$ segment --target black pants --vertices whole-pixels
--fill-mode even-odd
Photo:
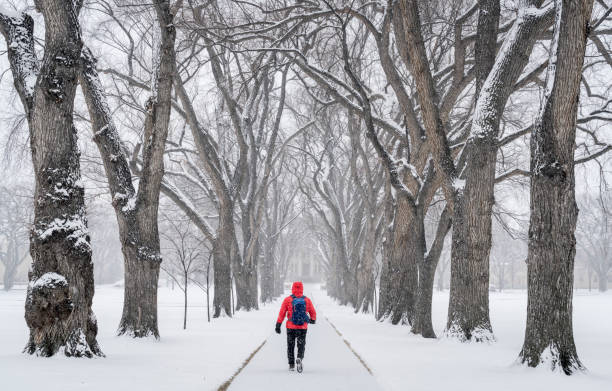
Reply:
[[[287,329],[287,349],[288,359],[289,365],[294,365],[295,361],[294,351],[295,349],[295,343],[297,338],[297,346],[298,350],[297,357],[303,360],[304,354],[306,341],[306,337],[307,329]]]

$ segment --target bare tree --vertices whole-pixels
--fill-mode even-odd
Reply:
[[[168,255],[168,260],[162,268],[170,278],[174,280],[184,294],[184,310],[183,329],[187,329],[188,290],[190,282],[195,278],[197,272],[201,271],[206,255],[203,251],[203,247],[202,238],[198,238],[189,220],[180,220],[164,215],[165,224],[167,228],[162,234],[163,242],[166,242],[166,252]]]
[[[555,23],[545,92],[538,117],[531,136],[531,192],[528,258],[528,301],[526,330],[524,344],[518,360],[532,367],[542,364],[561,370],[568,375],[583,368],[577,354],[573,336],[572,321],[572,294],[576,240],[574,234],[578,212],[575,199],[574,157],[578,100],[589,23],[593,2],[589,0],[578,2],[567,0],[555,0]]]
[[[34,199],[34,221],[30,236],[30,250],[33,262],[29,275],[25,318],[31,333],[25,352],[49,357],[61,351],[68,356],[89,357],[102,354],[96,339],[97,325],[91,307],[94,291],[93,268],[84,202],[84,191],[81,178],[76,132],[73,122],[73,110],[82,40],[78,17],[82,2],[36,1],[36,7],[45,19],[45,51],[43,61],[39,64],[34,50],[33,19],[25,13],[18,17],[0,16],[0,27],[7,44],[14,83],[22,102],[27,116],[36,184]]]
[[[94,139],[102,157],[117,218],[125,266],[125,283],[123,312],[118,331],[120,335],[125,334],[135,337],[159,336],[157,321],[157,289],[161,259],[157,217],[160,191],[164,170],[164,152],[170,118],[172,87],[175,63],[175,44],[176,34],[173,19],[180,1],[171,6],[169,1],[154,1],[160,37],[158,53],[154,53],[154,71],[150,97],[147,102],[143,142],[136,147],[135,156],[142,150],[142,158],[131,160],[132,167],[140,176],[138,191],[134,188],[128,158],[107,103],[106,95],[102,88],[96,68],[96,60],[88,49],[84,48],[81,58],[82,65],[79,76],[93,125]]]

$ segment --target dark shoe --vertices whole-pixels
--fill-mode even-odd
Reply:
[[[297,371],[298,373],[302,373],[303,369],[302,360],[301,358],[297,358],[296,361]]]
[[[289,371],[295,371],[295,366],[290,364],[289,367]]]

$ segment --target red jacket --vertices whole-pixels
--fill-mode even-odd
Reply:
[[[291,322],[292,312],[293,307],[292,302],[293,299],[290,295],[283,300],[277,321],[277,323],[282,323],[286,315],[287,321],[286,325],[288,329],[307,329],[309,323],[305,323],[302,325],[296,325]],[[312,303],[310,299],[307,297],[305,298],[306,306],[306,310],[311,320],[316,320],[316,312]],[[301,297],[303,294],[303,286],[302,282],[294,282],[292,288],[292,292],[293,296],[297,297]]]

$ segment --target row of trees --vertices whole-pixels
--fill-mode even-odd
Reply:
[[[109,18],[101,23],[109,34],[121,31],[129,43],[125,51],[127,68],[102,68],[86,44],[78,18],[84,2],[35,2],[35,9],[43,15],[45,29],[43,61],[38,61],[34,18],[27,13],[2,12],[0,18],[16,90],[27,115],[36,181],[34,222],[30,234],[32,262],[25,315],[32,334],[26,351],[48,357],[61,350],[72,356],[102,355],[95,339],[97,328],[91,308],[93,292],[93,270],[74,117],[90,128],[102,163],[118,225],[124,264],[124,307],[118,333],[136,337],[159,336],[157,325],[157,290],[161,261],[160,232],[157,220],[161,193],[181,210],[201,237],[197,252],[187,242],[188,232],[174,219],[165,219],[172,226],[164,242],[174,252],[182,268],[181,288],[187,292],[194,259],[210,253],[213,265],[207,265],[206,278],[214,270],[213,316],[232,316],[233,310],[258,308],[258,263],[264,250],[269,257],[272,271],[264,290],[263,300],[268,301],[282,293],[283,270],[287,271],[287,247],[279,246],[291,216],[293,195],[280,181],[281,147],[291,141],[285,130],[279,138],[289,65],[280,63],[276,54],[239,54],[213,44],[203,25],[222,17],[215,9],[181,2],[157,1],[152,6],[126,2],[114,4],[99,2],[83,12],[101,12]],[[216,90],[213,121],[199,116],[194,100],[200,83],[195,76],[206,64]],[[99,73],[112,74],[115,88],[105,88]],[[85,106],[75,100],[77,85],[81,86]],[[126,103],[124,110],[115,110],[115,102]],[[209,62],[199,57],[201,52],[208,53]],[[176,271],[167,266],[168,274],[174,276]],[[284,257],[275,256],[278,246]],[[180,131],[172,128],[178,123],[182,124]],[[232,283],[235,287],[235,309]],[[176,34],[179,25],[183,34]]]
[[[313,185],[299,187],[311,209],[313,226],[319,227],[318,245],[329,268],[328,293],[360,310],[370,309],[374,275],[372,259],[381,253],[380,296],[377,318],[410,324],[413,333],[435,338],[431,321],[433,278],[446,235],[452,226],[451,287],[446,336],[465,341],[494,341],[488,304],[491,237],[496,185],[524,176],[530,177],[531,195],[528,257],[529,291],[528,326],[521,361],[537,367],[541,355],[551,351],[553,365],[569,374],[580,368],[571,331],[571,310],[576,218],[574,166],[606,154],[611,147],[598,139],[597,130],[610,119],[606,86],[598,85],[598,72],[606,73],[610,65],[608,51],[602,41],[609,34],[605,24],[611,8],[601,2],[592,13],[592,2],[545,1],[519,1],[507,10],[498,1],[421,3],[407,0],[383,2],[312,2],[227,5],[232,15],[245,15],[218,26],[219,42],[255,52],[275,52],[294,64],[307,103],[303,103],[307,118],[317,116],[316,133],[304,137],[302,168],[296,170],[298,179],[308,177]],[[516,144],[523,140],[530,135],[530,169],[525,168]],[[435,213],[435,228],[427,235],[425,219]],[[529,108],[538,99],[538,91],[543,91],[539,112]],[[578,120],[578,102],[581,82],[585,91]],[[371,166],[371,158],[377,157],[380,164]],[[583,61],[589,45],[589,61]],[[549,319],[558,319],[551,328]]]
[[[414,334],[435,338],[431,317],[434,275],[452,227],[450,301],[445,336],[463,341],[494,341],[488,305],[493,217],[504,220],[505,211],[494,202],[501,192],[512,192],[529,177],[531,193],[528,257],[529,300],[527,330],[521,361],[536,367],[544,351],[551,351],[554,365],[569,374],[581,367],[570,330],[576,218],[574,166],[600,157],[612,148],[602,139],[601,130],[610,119],[609,91],[602,77],[612,64],[608,48],[610,7],[603,1],[535,0],[430,1],[404,0],[373,1],[154,1],[151,6],[125,0],[86,3],[83,13],[97,16],[93,33],[82,30],[78,20],[83,1],[36,0],[35,5],[45,21],[44,58],[39,62],[32,15],[0,13],[0,29],[5,39],[14,82],[27,116],[36,182],[34,224],[31,233],[32,260],[26,314],[32,337],[27,350],[49,356],[63,348],[69,356],[102,354],[95,341],[96,325],[91,309],[93,274],[74,117],[93,133],[117,220],[125,267],[125,299],[119,333],[136,337],[157,336],[157,286],[162,262],[158,211],[162,194],[186,219],[167,218],[164,243],[180,262],[178,271],[164,266],[185,292],[195,270],[194,258],[208,259],[206,278],[213,269],[213,317],[231,316],[234,310],[258,309],[258,286],[261,281],[261,301],[270,301],[281,293],[289,256],[296,243],[309,242],[326,268],[328,294],[361,312],[375,311],[377,319],[409,324]],[[95,51],[111,53],[113,60],[96,62]],[[85,104],[74,100],[80,84]]]

